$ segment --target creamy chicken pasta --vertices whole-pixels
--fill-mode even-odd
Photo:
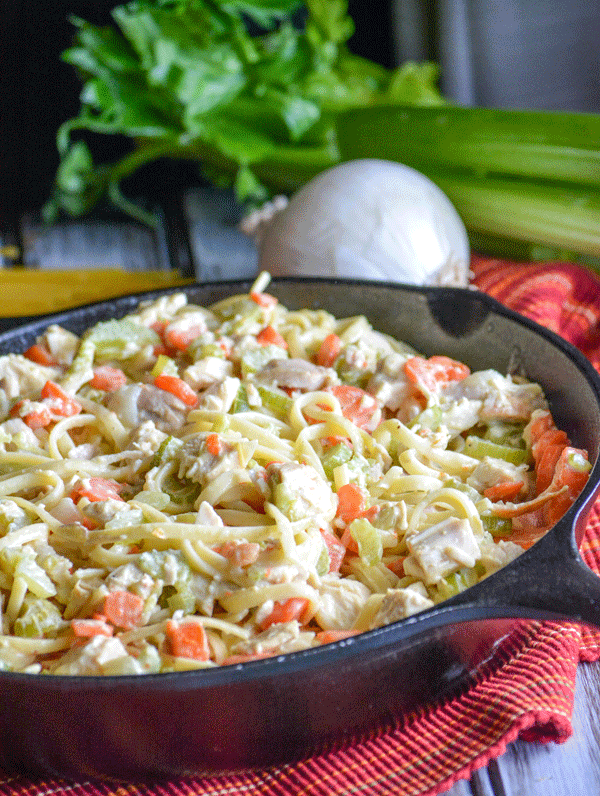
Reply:
[[[565,433],[556,428],[539,385],[491,370],[471,373],[466,365],[441,355],[427,358],[374,329],[364,317],[337,319],[324,310],[288,310],[266,291],[269,277],[261,274],[248,295],[236,295],[207,308],[191,305],[183,293],[163,296],[122,319],[99,322],[80,337],[54,324],[24,353],[0,357],[0,513],[1,665],[4,670],[62,675],[144,674],[225,665],[321,645],[398,620],[430,607],[498,570],[532,544],[563,514],[583,487],[590,467],[586,452],[572,447]]]

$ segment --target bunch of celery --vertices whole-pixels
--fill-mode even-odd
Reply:
[[[162,157],[198,161],[204,175],[217,184],[233,184],[239,200],[263,201],[273,191],[292,191],[319,172],[339,162],[333,119],[337,111],[370,106],[374,102],[440,104],[444,102],[436,87],[437,69],[433,64],[409,64],[392,71],[350,53],[345,43],[354,30],[345,0],[199,0],[135,0],[112,10],[115,26],[100,28],[77,18],[72,20],[77,29],[74,46],[63,53],[63,59],[76,67],[84,83],[79,116],[62,124],[57,137],[60,158],[53,194],[45,208],[45,218],[52,221],[61,210],[75,216],[86,213],[104,196],[130,214],[152,224],[152,216],[122,195],[121,181],[146,164]],[[90,147],[90,133],[129,138],[131,150],[114,163],[95,165]]]
[[[563,255],[594,260],[600,256],[600,115],[478,109],[451,107],[436,89],[436,65],[408,63],[393,71],[350,53],[346,43],[354,28],[344,0],[135,0],[112,10],[115,26],[100,28],[74,18],[77,32],[74,44],[62,57],[78,70],[84,83],[79,116],[64,123],[56,136],[61,159],[52,195],[45,208],[45,219],[54,220],[61,211],[76,216],[87,213],[103,196],[133,216],[152,224],[152,215],[122,195],[122,181],[143,166],[160,158],[197,161],[203,175],[218,185],[233,185],[240,201],[262,202],[275,192],[293,192],[318,173],[344,160],[366,156],[401,161],[427,174],[447,193],[463,218],[475,249],[528,258]],[[92,150],[96,133],[130,141],[130,151],[112,163],[95,165]]]

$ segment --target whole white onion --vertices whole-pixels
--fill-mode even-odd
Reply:
[[[259,270],[265,270],[274,275],[292,274],[365,278],[417,284],[467,285],[469,269],[469,243],[464,225],[450,200],[432,181],[416,170],[402,164],[374,159],[365,159],[347,162],[327,170],[313,179],[292,196],[287,207],[273,215],[259,241]]]

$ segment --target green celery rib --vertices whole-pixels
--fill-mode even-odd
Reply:
[[[453,107],[437,108],[388,105],[356,109],[340,113],[336,120],[339,147],[344,160],[372,156],[403,162],[422,171],[423,167],[463,169],[482,175],[498,174],[571,182],[599,187],[600,183],[600,114],[565,112]]]
[[[426,174],[445,192],[461,216],[468,230],[482,234],[514,239],[552,248],[583,253],[595,257],[600,256],[600,191],[560,185],[551,185],[507,178],[480,178],[424,170]]]

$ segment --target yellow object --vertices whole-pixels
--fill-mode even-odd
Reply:
[[[51,313],[102,300],[138,292],[191,284],[195,280],[182,278],[178,272],[127,272],[120,269],[103,269],[52,271],[39,271],[20,268],[0,269],[0,289],[2,297],[0,312],[0,317],[13,317]]]

